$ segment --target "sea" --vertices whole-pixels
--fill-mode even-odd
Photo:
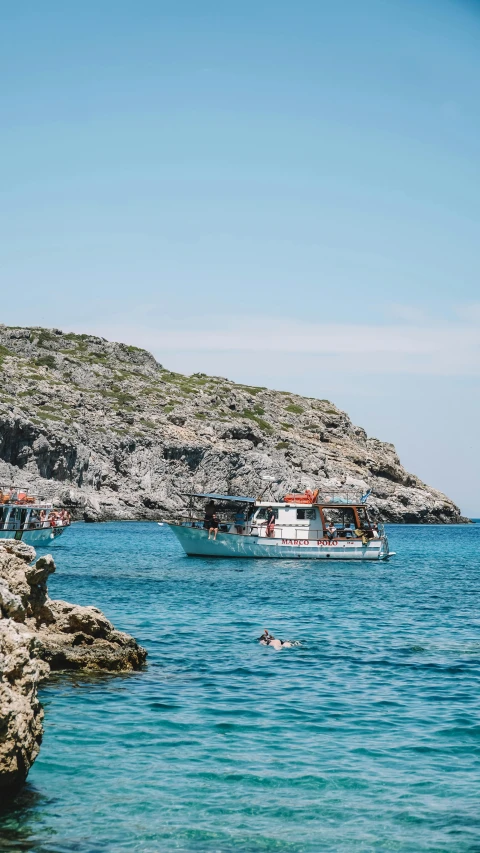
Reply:
[[[389,539],[396,556],[384,563],[235,560],[186,557],[168,527],[152,523],[77,524],[51,547],[58,567],[48,586],[52,597],[101,608],[117,627],[134,635],[149,651],[145,670],[125,675],[57,673],[40,689],[45,711],[45,737],[22,794],[0,810],[0,851],[39,853],[258,853],[351,853],[358,851],[480,853],[480,524],[452,526],[389,526]],[[277,651],[256,641],[265,628],[294,646]]]

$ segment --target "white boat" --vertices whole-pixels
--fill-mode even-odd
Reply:
[[[288,559],[384,560],[392,556],[383,524],[377,525],[369,516],[366,505],[368,495],[354,496],[347,494],[323,494],[308,491],[303,495],[286,495],[282,501],[268,501],[247,497],[207,493],[190,495],[190,506],[181,517],[171,520],[165,519],[188,556]],[[209,500],[207,517],[203,518],[195,509],[194,501]],[[216,539],[210,531],[212,505],[218,517],[218,530]],[[270,508],[275,517],[274,524],[267,531],[266,514]]]
[[[63,534],[64,530],[70,526],[70,515],[64,511],[58,512],[51,501],[41,499],[29,494],[27,490],[12,487],[8,489],[0,488],[0,539],[11,539],[20,540],[30,545],[37,546],[49,544]]]

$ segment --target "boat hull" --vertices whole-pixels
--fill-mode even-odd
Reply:
[[[167,522],[187,555],[192,556],[243,558],[298,559],[319,560],[323,559],[377,561],[386,559],[390,556],[387,539],[373,539],[365,546],[360,539],[341,539],[321,544],[316,540],[290,540],[252,535],[243,535],[219,532],[216,540],[209,539],[207,530]]]
[[[0,540],[5,539],[11,539],[24,542],[29,545],[38,546],[50,544],[64,532],[65,527],[57,527],[53,528],[43,528],[27,530],[0,530]]]

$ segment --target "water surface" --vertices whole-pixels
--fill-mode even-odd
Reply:
[[[133,633],[150,652],[146,670],[126,676],[55,675],[40,693],[46,709],[44,744],[23,792],[0,816],[0,850],[40,853],[96,853],[196,851],[301,853],[371,851],[474,853],[480,851],[480,623],[478,610],[480,525],[447,527],[391,527],[388,536],[397,556],[386,564],[293,561],[217,560],[186,558],[167,527],[141,522],[75,526],[53,547],[58,571],[50,580],[51,597],[99,606],[120,628]],[[281,638],[299,641],[297,648],[276,652],[254,642],[265,627]]]

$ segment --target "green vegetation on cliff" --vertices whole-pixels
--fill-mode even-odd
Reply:
[[[193,489],[258,493],[265,473],[277,479],[279,493],[323,484],[330,489],[347,488],[357,493],[368,485],[373,489],[372,505],[384,519],[400,521],[458,521],[459,509],[441,493],[428,487],[403,469],[392,445],[370,438],[330,401],[305,398],[294,393],[238,384],[221,377],[211,377],[199,372],[188,377],[164,368],[145,350],[93,336],[40,328],[23,329],[0,326],[0,481],[14,479],[59,495],[74,508],[88,505],[96,517],[155,517],[156,510],[172,507],[182,501],[182,494]]]

